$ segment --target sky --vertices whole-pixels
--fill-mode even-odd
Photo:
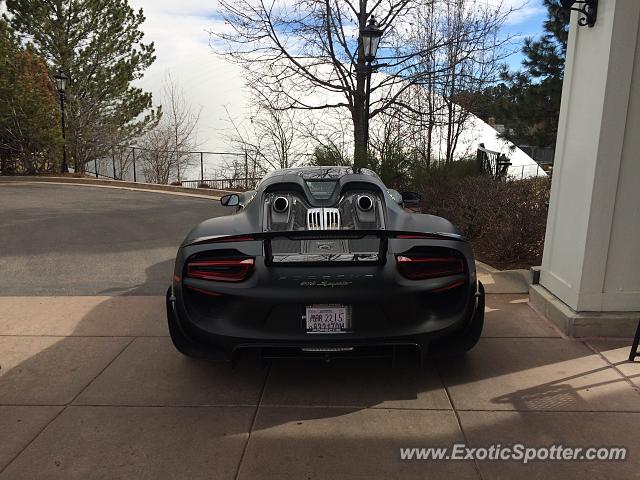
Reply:
[[[129,0],[133,8],[143,8],[146,18],[143,28],[145,35],[144,41],[155,43],[157,59],[140,82],[140,86],[153,93],[155,103],[161,103],[162,80],[169,71],[186,94],[195,109],[202,108],[198,137],[201,150],[219,151],[225,147],[225,137],[228,133],[230,125],[227,119],[227,112],[236,119],[244,118],[247,107],[242,78],[236,67],[213,55],[209,43],[209,31],[225,28],[217,15],[216,0]],[[528,36],[537,36],[541,34],[546,12],[541,0],[486,0],[493,3],[502,1],[505,6],[515,8],[505,25],[503,33],[513,37],[513,54],[507,61],[511,68],[517,69],[522,58],[517,52],[523,39]]]

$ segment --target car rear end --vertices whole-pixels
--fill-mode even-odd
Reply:
[[[259,349],[268,356],[336,356],[385,355],[399,348],[411,348],[423,356],[430,348],[464,335],[479,308],[480,293],[471,250],[467,242],[455,233],[431,233],[389,229],[399,223],[387,211],[383,192],[356,184],[354,188],[341,190],[339,200],[313,203],[301,192],[266,191],[260,204],[253,207],[261,210],[261,231],[238,235],[220,235],[190,239],[179,250],[172,288],[168,294],[168,307],[174,342],[187,345],[185,353],[207,356],[215,351],[230,359],[245,349]],[[322,195],[331,190],[321,183],[313,187]]]
[[[247,237],[186,247],[179,252],[185,268],[175,273],[172,291],[176,318],[185,334],[196,341],[206,350],[219,350],[229,358],[240,348],[270,348],[287,349],[293,354],[321,352],[355,352],[362,347],[412,346],[425,353],[434,341],[461,333],[470,322],[476,310],[478,288],[473,265],[468,259],[467,244],[454,240],[413,238],[411,234],[376,236],[381,250],[367,261],[347,260],[323,262],[275,261],[274,245],[287,242],[292,244],[373,243],[373,236],[338,238],[325,235],[300,237],[295,235]]]

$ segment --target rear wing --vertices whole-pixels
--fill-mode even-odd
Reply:
[[[437,232],[417,232],[374,230],[300,230],[302,231],[263,232],[244,235],[220,235],[197,238],[187,242],[185,246],[198,245],[210,243],[230,243],[262,241],[264,246],[265,264],[270,265],[297,265],[338,264],[372,265],[385,263],[388,243],[389,239],[412,239],[454,241],[466,241],[464,237],[457,234]]]

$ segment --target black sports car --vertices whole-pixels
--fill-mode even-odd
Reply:
[[[437,216],[405,212],[401,194],[387,188],[371,170],[342,167],[306,167],[275,171],[264,178],[254,191],[222,197],[222,204],[238,209],[233,215],[206,220],[191,231],[178,251],[172,285],[167,292],[167,312],[171,337],[178,351],[194,357],[236,359],[236,354],[246,349],[259,349],[265,357],[296,356],[330,358],[348,356],[392,355],[405,346],[418,352],[421,360],[430,351],[447,354],[464,352],[473,347],[480,337],[484,315],[484,288],[477,278],[471,246],[450,222]]]

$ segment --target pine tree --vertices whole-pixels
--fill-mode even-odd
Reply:
[[[8,20],[23,40],[29,42],[38,54],[47,61],[52,76],[61,66],[70,79],[67,95],[67,139],[68,151],[77,170],[83,171],[85,163],[104,152],[102,145],[128,140],[140,134],[157,121],[160,112],[153,108],[151,94],[130,84],[142,77],[145,71],[155,60],[153,43],[142,43],[143,33],[140,28],[145,19],[142,9],[135,13],[126,0],[7,0]]]
[[[60,120],[57,99],[44,61],[28,48],[21,46],[7,23],[0,17],[0,158],[3,173],[10,171],[29,174],[57,170],[55,162],[58,156],[61,144]]]
[[[525,57],[522,63],[524,68],[518,72],[503,72],[503,80],[507,84],[493,90],[495,103],[490,109],[493,116],[507,127],[506,137],[517,144],[525,144],[541,147],[554,147],[556,139],[569,26],[569,12],[561,8],[558,0],[544,0],[544,5],[547,9],[548,17],[544,24],[544,34],[538,39],[526,38],[522,50]]]

